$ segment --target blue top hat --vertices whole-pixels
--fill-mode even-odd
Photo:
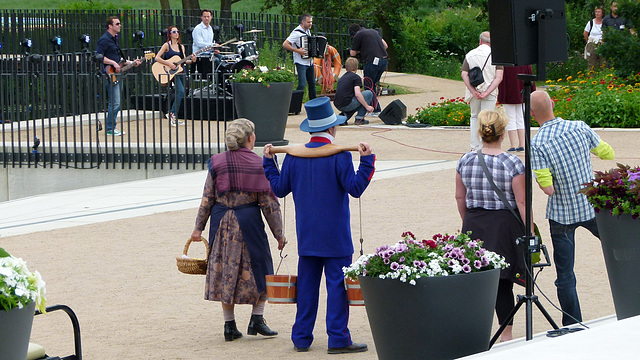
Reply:
[[[329,98],[322,96],[309,101],[304,105],[308,117],[301,123],[300,128],[302,131],[309,132],[320,132],[328,129],[332,127],[343,123],[347,120],[346,116],[336,115],[333,109]]]

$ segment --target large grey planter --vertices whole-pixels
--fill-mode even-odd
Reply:
[[[33,302],[21,309],[15,308],[9,311],[0,310],[0,359],[5,360],[25,360],[27,356],[29,342],[33,321],[35,309],[35,302]]]
[[[368,277],[359,277],[365,305],[378,356],[380,360],[399,359],[405,360],[416,359],[452,359],[488,350],[491,333],[500,269],[468,274],[418,279],[415,286],[392,279],[383,279]]]
[[[616,313],[618,320],[640,315],[640,279],[637,275],[640,264],[640,219],[632,219],[630,215],[622,215],[616,217],[605,211],[600,211],[596,216],[601,243]]]
[[[233,83],[233,92],[236,110],[239,117],[246,118],[254,122],[256,129],[256,146],[262,146],[268,143],[278,146],[286,145],[290,142],[284,138],[294,82],[287,83],[271,83],[268,87],[263,84],[257,83]]]

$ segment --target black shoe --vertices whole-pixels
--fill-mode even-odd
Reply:
[[[262,315],[252,315],[248,327],[247,331],[248,335],[257,335],[258,333],[265,336],[273,336],[278,335],[278,332],[272,330],[267,326],[265,321]]]
[[[328,348],[328,353],[331,354],[337,354],[350,353],[363,352],[368,350],[368,348],[366,344],[358,343],[353,343],[350,345],[345,347],[339,348]]]
[[[294,350],[297,352],[307,352],[309,351],[309,347],[298,347],[294,346]]]
[[[243,335],[237,328],[235,320],[231,321],[226,321],[224,325],[224,333],[225,341],[232,341],[235,339],[241,338]]]
[[[369,124],[369,121],[363,118],[364,119],[356,119],[355,122],[356,125],[364,125]]]

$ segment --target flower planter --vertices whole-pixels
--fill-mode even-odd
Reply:
[[[254,122],[256,129],[256,146],[262,146],[268,143],[278,146],[287,145],[289,140],[284,140],[284,136],[292,94],[294,82],[288,82],[286,83],[271,83],[268,87],[260,83],[233,83],[233,92],[236,110],[239,117],[246,118]]]
[[[617,217],[605,211],[599,211],[596,215],[600,238],[616,313],[618,320],[640,315],[640,279],[635,275],[640,264],[640,219],[633,220],[630,215],[624,214]]]
[[[485,271],[467,274],[433,277],[422,277],[413,285],[392,279],[383,279],[359,276],[366,309],[378,356],[381,360],[398,359],[452,359],[488,350],[491,333],[500,269],[494,269]]]
[[[26,359],[28,350],[29,342],[35,310],[35,302],[32,302],[21,309],[15,308],[8,311],[0,310],[0,359],[5,360],[22,360]]]

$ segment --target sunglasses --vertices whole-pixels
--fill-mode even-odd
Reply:
[[[178,34],[181,32],[178,30],[173,30],[169,32],[172,34]]]
[[[118,26],[122,24],[119,22],[117,23],[112,24],[115,26]]]

